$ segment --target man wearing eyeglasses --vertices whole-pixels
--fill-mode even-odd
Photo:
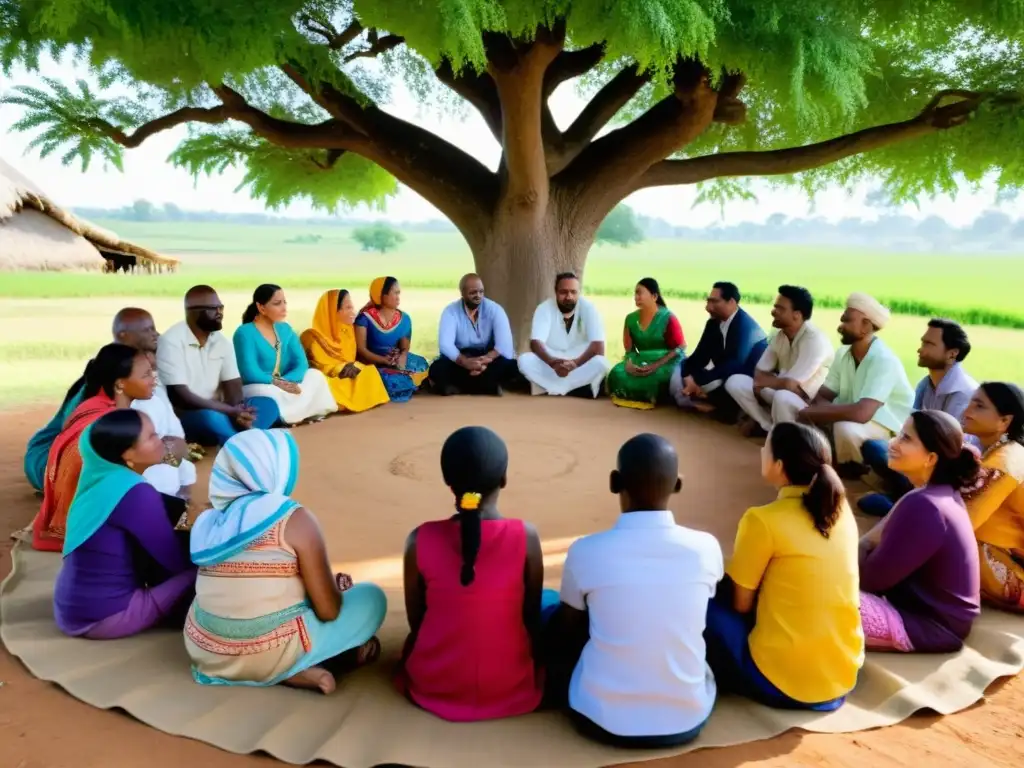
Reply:
[[[221,445],[239,431],[253,428],[268,429],[279,420],[279,409],[271,398],[261,397],[244,400],[242,392],[242,383],[232,343],[222,332],[224,307],[213,287],[201,285],[190,288],[185,297],[186,320],[169,328],[159,339],[157,355],[159,378],[177,412],[189,441],[207,445]]]

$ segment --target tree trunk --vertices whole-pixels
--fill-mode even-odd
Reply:
[[[518,351],[525,351],[529,346],[532,317],[538,304],[554,295],[554,278],[560,272],[574,271],[582,278],[587,254],[594,237],[582,238],[568,232],[567,222],[552,210],[539,218],[533,211],[505,212],[497,218],[487,236],[478,247],[471,244],[477,270],[484,282],[487,296],[502,305],[508,315]]]

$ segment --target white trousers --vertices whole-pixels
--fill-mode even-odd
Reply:
[[[268,397],[274,400],[279,408],[281,420],[286,425],[299,424],[306,420],[325,416],[338,410],[337,404],[329,388],[327,380],[320,370],[309,368],[299,386],[301,391],[298,395],[289,393],[272,384],[250,384],[243,387],[244,398],[261,397]]]
[[[876,422],[872,421],[867,423],[837,422],[831,425],[831,432],[835,453],[834,459],[837,464],[855,463],[863,465],[862,447],[865,442],[872,440],[890,440],[895,433]],[[772,416],[776,424],[783,421],[796,422],[798,412],[808,405],[802,398],[788,391],[775,392],[772,408]]]
[[[595,398],[599,395],[603,383],[612,366],[606,357],[602,356],[593,357],[584,364],[571,372],[565,377],[559,377],[552,368],[533,352],[527,352],[517,358],[520,372],[531,384],[532,394],[544,394],[562,396],[582,387],[590,387]]]
[[[170,496],[177,496],[181,487],[195,485],[197,477],[195,467],[189,460],[183,460],[177,468],[166,464],[161,464],[150,467],[143,472],[143,478],[161,493]]]

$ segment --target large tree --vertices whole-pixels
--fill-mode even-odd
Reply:
[[[98,156],[120,166],[122,148],[136,147],[160,131],[189,122],[194,127],[171,158],[198,175],[241,165],[252,194],[277,207],[302,196],[325,208],[358,201],[383,202],[399,180],[436,205],[464,234],[491,295],[505,303],[519,331],[558,270],[582,268],[600,222],[628,194],[653,187],[704,183],[700,198],[719,202],[744,194],[750,177],[772,177],[813,190],[872,177],[896,202],[948,191],[993,171],[1002,190],[1024,183],[1024,0],[436,0],[159,0],[0,0],[0,61],[35,66],[40,52],[71,49],[121,95],[98,95],[85,84],[21,88],[7,99],[26,108],[18,127],[39,132],[34,142],[45,154],[61,148],[66,162]],[[400,79],[423,101],[451,107],[465,101],[479,112],[502,150],[499,166],[491,169],[456,146],[386,110],[390,85]],[[592,97],[570,125],[557,125],[548,104],[554,90],[573,80]]]

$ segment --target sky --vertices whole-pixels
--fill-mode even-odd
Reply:
[[[69,207],[123,207],[142,197],[156,204],[173,203],[184,209],[229,212],[264,212],[263,203],[251,199],[245,190],[234,192],[241,179],[241,172],[230,170],[218,177],[201,177],[197,184],[186,171],[173,168],[165,159],[187,131],[183,126],[151,137],[139,148],[125,151],[124,173],[95,162],[84,175],[77,162],[67,167],[61,165],[59,151],[45,160],[26,148],[33,135],[9,132],[10,127],[20,116],[20,107],[0,104],[0,156],[31,179],[57,203]],[[696,227],[764,220],[778,212],[790,217],[821,216],[834,221],[845,217],[876,218],[883,212],[863,204],[870,185],[852,190],[833,188],[818,196],[812,205],[800,191],[756,187],[757,201],[730,203],[724,211],[714,204],[692,208],[697,192],[694,187],[659,188],[636,193],[625,201],[642,215],[665,219],[674,225]],[[500,149],[477,112],[469,107],[463,119],[439,114],[429,107],[421,107],[401,85],[395,85],[387,110],[401,118],[409,119],[447,139],[491,167],[498,165]],[[917,219],[936,214],[958,227],[969,223],[986,209],[996,208],[994,188],[988,187],[979,193],[963,192],[954,200],[944,198],[904,207],[903,212]],[[401,186],[398,195],[390,200],[384,214],[361,206],[340,214],[348,217],[371,218],[385,217],[397,221],[421,221],[443,218],[437,209],[413,191]],[[69,83],[77,78],[91,79],[86,72],[67,59],[58,61],[45,59],[38,74],[15,69],[9,79],[0,75],[0,93],[19,85],[41,86],[44,75]],[[568,83],[554,93],[550,104],[557,124],[565,128],[586,103]],[[325,215],[299,203],[277,214],[302,217]],[[997,206],[1011,215],[1024,217],[1024,199]]]

